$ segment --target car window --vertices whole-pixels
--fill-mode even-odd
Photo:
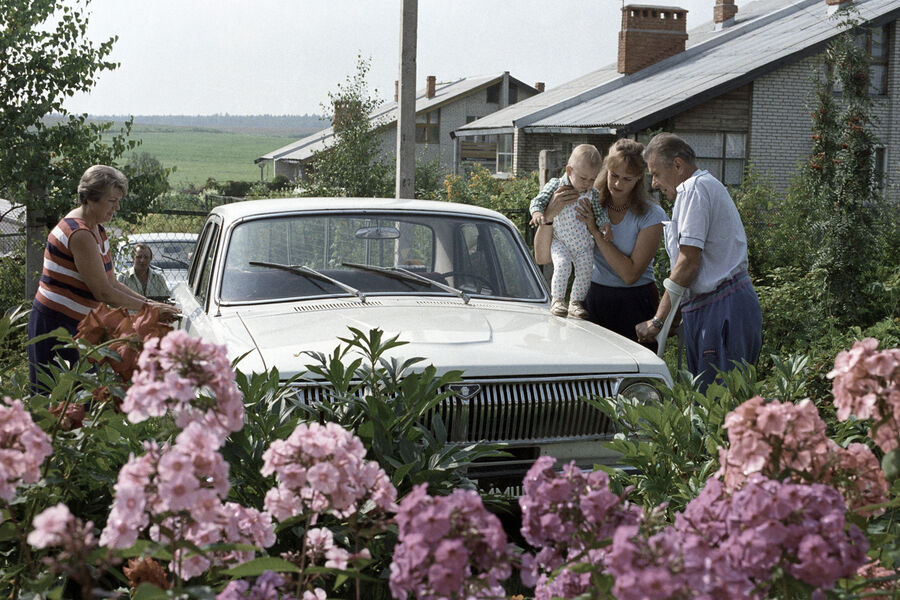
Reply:
[[[500,272],[502,264],[509,265],[519,298],[541,299],[543,292],[533,272],[528,282],[529,265],[523,248],[507,225],[496,221],[439,215],[398,213],[391,214],[329,213],[249,220],[236,226],[230,234],[222,279],[221,299],[225,302],[259,301],[326,296],[345,296],[349,293],[340,286],[325,280],[299,275],[259,263],[308,267],[366,294],[392,294],[447,295],[451,293],[439,287],[367,270],[353,264],[389,269],[402,268],[441,284],[453,286],[473,294],[508,298],[507,276]],[[503,240],[504,264],[497,258],[496,240]]]
[[[199,265],[199,281],[196,288],[196,294],[198,302],[206,308],[209,295],[213,267],[220,230],[218,224],[213,223],[209,229],[208,236]]]

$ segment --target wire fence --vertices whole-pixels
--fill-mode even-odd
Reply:
[[[25,208],[21,205],[16,205],[4,200],[0,200],[0,256],[9,256],[24,252],[24,245],[25,235],[24,231],[25,221]]]

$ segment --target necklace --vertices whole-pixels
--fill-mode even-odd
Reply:
[[[618,213],[622,213],[626,212],[628,208],[628,204],[627,203],[624,205],[620,207],[612,205],[611,203],[607,205],[607,209],[610,211]]]

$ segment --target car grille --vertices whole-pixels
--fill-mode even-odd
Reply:
[[[616,392],[620,380],[616,378],[568,378],[556,379],[471,381],[449,385],[453,393],[433,409],[443,419],[450,442],[518,442],[535,443],[566,439],[594,439],[613,433],[612,424],[608,418],[580,398],[593,396],[610,397]],[[330,389],[316,384],[296,384],[301,402],[313,404],[330,397]],[[425,422],[432,421],[430,414]]]

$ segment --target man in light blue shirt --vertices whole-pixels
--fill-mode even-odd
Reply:
[[[756,363],[761,347],[761,308],[747,270],[748,265],[746,235],[734,202],[724,185],[706,171],[697,168],[694,150],[675,134],[664,133],[653,137],[644,152],[652,178],[652,186],[675,200],[671,221],[665,224],[665,242],[672,266],[669,279],[686,289],[681,304],[688,369],[700,378],[702,390],[716,379],[716,371],[729,371],[736,362]],[[672,307],[667,291],[653,319],[637,326],[638,339],[649,339],[655,336]]]

